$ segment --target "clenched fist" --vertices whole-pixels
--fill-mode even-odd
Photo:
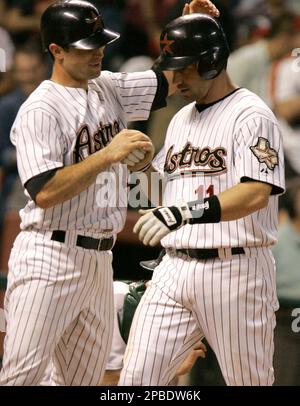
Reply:
[[[130,155],[131,152],[138,150],[145,151],[147,156],[147,151],[151,156],[150,151],[152,153],[153,149],[153,145],[149,137],[141,132],[140,131],[124,129],[118,133],[106,147],[106,155],[110,163],[122,162],[126,158]]]
[[[138,171],[140,171],[146,168],[151,162],[153,158],[154,154],[154,146],[152,145],[151,149],[147,150],[143,149],[137,149],[130,152],[126,158],[122,160],[122,164],[123,163],[127,165],[129,170],[133,172]]]

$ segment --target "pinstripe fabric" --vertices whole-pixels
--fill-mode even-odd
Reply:
[[[65,87],[48,80],[41,84],[22,106],[12,128],[11,139],[17,150],[18,171],[23,185],[31,178],[48,170],[74,164],[107,145],[118,132],[126,127],[128,121],[144,120],[148,118],[157,88],[157,80],[153,71],[138,73],[121,74],[104,71],[99,78],[89,82],[88,93],[83,89]],[[124,226],[127,204],[127,195],[121,197],[119,201],[113,203],[104,197],[106,191],[102,192],[104,180],[99,176],[96,182],[77,196],[52,208],[44,210],[38,207],[30,198],[25,208],[20,212],[21,220],[21,229],[68,230],[83,230],[96,233],[108,229],[114,234],[120,231]],[[127,190],[128,173],[118,162],[107,169],[113,180],[121,182],[121,190]]]
[[[278,307],[275,291],[275,273],[274,260],[268,248],[258,249],[256,256],[241,256],[222,260],[218,259],[202,261],[190,260],[185,256],[175,257],[167,254],[160,265],[155,269],[150,288],[146,292],[135,315],[124,360],[124,367],[121,374],[120,385],[167,385],[173,377],[179,364],[203,333],[214,351],[227,385],[272,385],[274,378],[272,363],[273,351],[273,330],[275,326],[274,312]]]
[[[160,289],[156,287],[157,278],[156,280],[157,270],[151,282],[151,287],[147,289],[136,311],[131,329],[129,340],[127,344],[124,360],[124,366],[120,380],[120,385],[155,385],[159,382],[160,385],[165,385],[172,380],[178,367],[202,335],[193,319],[191,310],[184,307],[182,302],[186,296],[183,291],[184,279],[176,281],[171,277],[172,265],[164,260],[165,266],[164,271],[161,275],[160,283],[165,289]],[[175,287],[180,286],[179,293],[181,301],[173,297],[170,293],[172,283],[175,283]],[[179,275],[182,275],[180,266],[178,267]]]
[[[44,239],[38,232],[22,232],[17,238],[11,256],[5,307],[7,318],[7,331],[4,346],[3,367],[0,376],[0,385],[37,385],[42,378],[46,367],[52,358],[54,366],[54,384],[67,385],[98,385],[104,371],[112,337],[113,306],[111,252],[99,252],[77,248],[70,248],[62,244]]]
[[[199,113],[196,109],[194,103],[187,105],[176,114],[169,125],[165,142],[163,148],[153,162],[154,168],[164,174],[167,180],[163,201],[163,205],[169,206],[175,204],[180,200],[191,201],[208,196],[212,187],[215,195],[237,184],[245,177],[275,185],[283,189],[285,188],[282,140],[278,124],[273,114],[269,109],[257,96],[245,89],[240,89],[219,102]],[[267,207],[244,218],[234,221],[211,224],[187,225],[165,237],[162,241],[163,247],[180,248],[200,248],[244,246],[250,247],[257,246],[271,246],[277,242],[277,212],[278,196],[270,196],[269,203]],[[263,137],[269,141],[270,145],[278,154],[279,161],[274,170],[268,169],[265,163],[259,161],[257,157],[252,153],[250,147],[256,145],[259,137]],[[173,146],[173,153],[179,156],[173,156],[173,162],[178,162],[183,159],[180,153],[188,141],[192,147],[200,149],[203,164],[199,158],[197,163],[191,161],[191,151],[185,157],[185,163],[177,167],[172,174],[166,172],[166,156],[169,150]],[[221,147],[226,151],[222,156],[226,168],[221,172],[213,172],[214,166],[218,167],[221,155],[217,159],[213,155],[209,162],[205,159],[208,153]]]

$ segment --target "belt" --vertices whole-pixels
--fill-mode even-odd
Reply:
[[[78,235],[77,238],[76,242],[76,246],[78,246],[87,249],[91,249],[99,251],[105,251],[110,250],[113,246],[114,241],[112,237],[101,239],[97,239],[80,235]],[[64,243],[66,238],[66,231],[56,230],[52,232],[51,240],[52,240]]]
[[[219,258],[220,257],[218,248],[213,248],[211,249],[176,249],[175,252],[178,253],[182,253],[192,258],[198,259],[200,260],[204,259],[208,259]],[[234,248],[230,248],[231,252],[231,256],[232,255],[246,254],[244,248],[240,247],[232,247]]]

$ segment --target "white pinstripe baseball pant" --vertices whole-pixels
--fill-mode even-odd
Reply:
[[[44,238],[41,233],[25,231],[19,234],[14,244],[9,263],[8,287],[5,302],[7,330],[4,346],[3,367],[0,376],[0,385],[36,385],[40,383],[45,370],[51,359],[53,363],[52,384],[57,385],[98,385],[104,372],[111,344],[113,325],[112,254],[109,250],[100,252],[70,246]]]
[[[144,386],[167,385],[174,376],[179,365],[186,357],[188,352],[204,333],[216,355],[227,385],[272,385],[274,378],[272,363],[273,353],[273,330],[275,326],[275,311],[278,307],[275,284],[275,273],[274,260],[268,248],[247,250],[249,255],[237,255],[229,259],[215,259],[200,261],[189,259],[185,255],[177,256],[166,255],[160,265],[155,269],[151,285],[143,296],[135,315],[124,360],[124,367],[122,371],[119,384]]]

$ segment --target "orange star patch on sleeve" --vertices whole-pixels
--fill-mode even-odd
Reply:
[[[272,148],[271,149],[269,141],[266,138],[260,137],[259,136],[257,144],[255,146],[251,146],[250,149],[260,163],[265,163],[265,164],[270,170],[274,170],[275,166],[278,165],[278,152]]]

